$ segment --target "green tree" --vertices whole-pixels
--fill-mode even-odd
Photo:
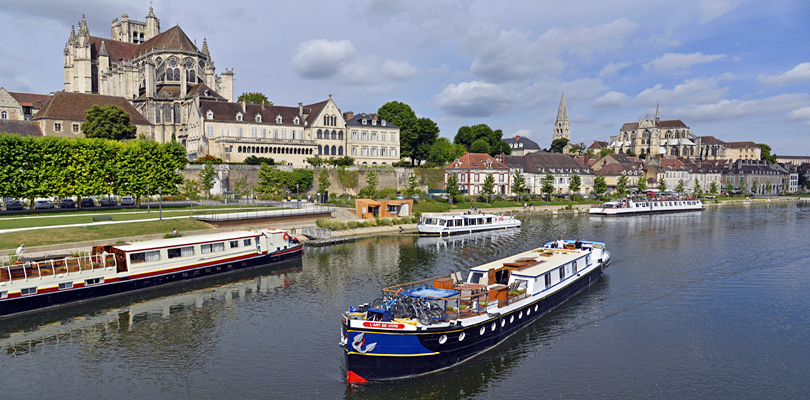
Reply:
[[[329,190],[331,185],[328,169],[322,169],[318,176],[318,193],[324,193]]]
[[[577,174],[576,174],[571,177],[571,181],[569,183],[569,191],[572,193],[578,194],[581,188],[581,177]]]
[[[666,180],[662,179],[658,182],[658,186],[657,188],[660,192],[664,192],[667,190],[667,186],[665,181]]]
[[[481,194],[485,196],[487,203],[489,202],[490,198],[494,193],[495,182],[493,174],[487,174],[481,186]]]
[[[191,200],[196,200],[199,196],[199,185],[197,181],[193,179],[185,178],[181,190],[183,196]]]
[[[683,179],[680,179],[677,184],[675,188],[675,192],[677,193],[681,193],[685,191],[685,181],[684,183]]]
[[[259,92],[245,92],[240,95],[237,100],[239,102],[245,102],[248,104],[266,105],[271,106],[273,105],[273,102],[269,101],[267,97],[263,93]]]
[[[526,181],[525,177],[521,174],[519,170],[517,170],[514,175],[513,180],[512,188],[511,189],[512,193],[519,194],[523,194],[526,190]]]
[[[629,157],[636,157],[636,155],[634,151],[630,149],[629,148],[625,154]]]
[[[483,139],[489,144],[489,150],[488,154],[492,156],[502,153],[507,154],[511,154],[511,147],[501,139],[503,134],[500,129],[496,130],[491,129],[487,124],[480,124],[472,126],[462,126],[458,131],[454,138],[454,143],[463,145],[471,152],[473,143],[479,139]]]
[[[314,171],[306,169],[295,169],[287,174],[287,178],[286,187],[292,192],[294,191],[299,193],[308,189],[313,186],[314,180]]]
[[[203,191],[205,195],[205,199],[207,200],[210,194],[210,190],[213,189],[215,182],[215,170],[212,163],[206,163],[199,173],[200,186]],[[264,169],[266,165],[262,165],[261,168]]]
[[[547,195],[547,201],[550,201],[550,196],[554,191],[554,176],[550,173],[546,173],[546,174],[542,181],[541,191]]]
[[[447,194],[452,202],[457,202],[458,197],[461,195],[461,191],[458,185],[458,181],[456,173],[450,172],[447,179],[446,186],[445,190]],[[483,191],[483,185],[482,188]]]
[[[415,161],[415,157],[419,151],[414,150],[419,146],[418,140],[419,136],[419,121],[415,113],[409,105],[396,101],[392,101],[385,104],[378,109],[378,114],[379,118],[384,119],[392,124],[400,127],[400,156],[411,158],[411,164],[414,165]]]
[[[451,143],[448,138],[440,137],[433,144],[430,148],[427,159],[434,164],[445,165],[461,157],[467,149],[463,146],[465,145]]]
[[[733,185],[731,181],[727,181],[726,188],[726,194],[730,196],[733,191],[734,190]]]
[[[246,197],[250,192],[250,186],[247,175],[244,175],[238,179],[234,182],[233,191],[235,195],[242,197]]]
[[[597,196],[601,196],[608,190],[607,185],[605,177],[602,175],[597,175],[594,179],[594,192]]]
[[[354,166],[355,159],[349,156],[344,156],[342,157],[327,159],[326,163],[335,167],[349,167]]]
[[[772,185],[769,181],[765,186],[765,189],[766,193],[771,193],[772,191]]]
[[[703,193],[703,191],[701,187],[700,182],[698,178],[695,178],[693,194],[697,197],[702,195]]]
[[[346,170],[346,167],[341,167],[337,172],[337,179],[343,187],[345,192],[347,188],[356,188],[358,183],[358,176],[359,174],[357,170],[352,171]]]
[[[408,185],[406,191],[407,196],[413,196],[416,192],[418,185],[418,180],[415,174],[411,173],[408,179]]]
[[[619,197],[623,197],[625,196],[627,192],[628,178],[626,175],[622,174],[617,180],[616,189],[616,193]]]
[[[603,157],[604,157],[608,154],[614,154],[615,152],[614,150],[606,147],[602,148],[601,147],[599,154],[600,154],[600,158]]]
[[[85,121],[80,127],[86,138],[102,138],[112,140],[136,139],[137,127],[130,123],[130,115],[125,112],[122,108],[111,104],[103,106],[94,105],[91,109],[85,111]]]
[[[717,195],[719,191],[718,186],[716,182],[712,182],[709,190],[711,194],[716,196]]]
[[[571,146],[570,150],[573,154],[582,155],[585,151],[586,148],[583,142],[579,144],[575,144]]]
[[[641,177],[640,177],[637,184],[639,192],[644,192],[647,188],[647,184],[646,180],[643,176]]]
[[[263,164],[274,165],[275,163],[273,158],[267,157],[260,157],[253,155],[252,155],[245,158],[244,163],[248,165],[259,165]],[[308,158],[307,161],[309,160]]]
[[[430,119],[425,117],[418,118],[416,140],[414,144],[412,159],[417,160],[428,160],[431,148],[439,136],[440,129],[436,123]]]
[[[269,194],[278,196],[282,195],[287,181],[289,180],[287,172],[275,168],[266,164],[261,164],[258,176],[258,180],[254,190],[260,193]]]
[[[372,170],[367,174],[366,179],[366,186],[360,192],[360,196],[366,198],[375,198],[377,195],[377,187],[379,183],[378,177],[376,173]]]
[[[316,157],[310,157],[312,158],[307,158],[305,161],[316,168],[321,166],[327,164],[327,159]]]
[[[757,193],[758,187],[759,189],[759,184],[757,180],[753,180],[751,187],[751,192],[753,193]]]
[[[489,145],[485,139],[481,138],[472,143],[470,150],[471,153],[482,153],[489,154],[490,148],[489,150]]]
[[[556,153],[563,153],[563,151],[564,147],[568,145],[569,141],[569,139],[565,138],[558,138],[553,140],[551,145],[549,149],[549,152]]]
[[[770,146],[766,144],[762,143],[757,144],[761,149],[761,158],[762,160],[766,160],[767,162],[772,164],[777,162],[776,155],[772,154],[772,150]]]

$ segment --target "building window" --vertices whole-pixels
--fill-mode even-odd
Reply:
[[[504,182],[504,174],[499,174],[499,182]]]
[[[72,123],[72,132],[77,133],[79,132],[79,125],[78,123],[74,123],[73,125]]]
[[[343,140],[343,132],[342,130],[338,132],[338,140]]]
[[[242,136],[243,138],[243,129],[242,127],[238,127],[237,130],[237,136],[241,138]]]
[[[387,156],[387,149],[385,148],[381,148],[380,151],[380,155],[383,156]]]
[[[357,155],[357,147],[352,147],[351,150],[351,155],[353,156]]]
[[[479,182],[479,175],[481,174],[476,173],[474,176],[474,182]]]
[[[287,131],[286,129],[282,129],[281,132],[281,139],[287,139]]]
[[[381,136],[381,141],[385,142],[386,140],[387,142],[387,135],[386,133],[382,133]]]
[[[392,157],[396,157],[396,149],[391,149],[391,155]]]
[[[161,105],[157,105],[155,111],[155,119],[156,123],[160,123],[161,121],[162,106]],[[209,110],[209,118],[207,119],[211,119],[212,114]]]
[[[6,111],[2,111],[0,114],[0,119],[8,119],[8,113]]]
[[[257,114],[255,118],[256,122],[261,122],[261,115]]]
[[[361,149],[361,155],[363,156],[367,156],[368,154],[368,148],[364,148],[366,147],[362,148]]]
[[[351,139],[354,140],[358,140],[358,137],[359,135],[357,131],[353,131],[351,134]]]
[[[174,109],[174,123],[178,124],[181,123],[180,106],[179,104],[175,104]]]
[[[335,155],[337,154],[336,150],[336,146],[333,145],[331,148],[331,155]]]
[[[214,133],[214,129],[213,126],[208,126],[207,129],[207,136],[212,137],[213,137]]]
[[[276,122],[280,124],[282,123],[282,118],[281,116],[277,116],[276,118]]]
[[[267,131],[266,128],[263,128],[262,131],[262,136],[260,137],[265,138],[266,138]]]
[[[236,119],[237,121],[241,121],[243,120],[242,115],[240,112],[238,115],[237,113]]]
[[[343,148],[344,147],[340,146],[338,148],[338,154],[336,155],[343,156]]]
[[[366,141],[368,140],[368,132],[362,132],[361,135],[361,140]]]
[[[61,132],[62,130],[62,124],[60,123],[54,123],[54,131],[57,132]]]
[[[378,137],[376,132],[372,132],[371,135],[371,141],[377,141]]]
[[[257,138],[258,133],[256,132],[258,132],[257,128],[253,127],[252,130],[252,136],[253,138]]]

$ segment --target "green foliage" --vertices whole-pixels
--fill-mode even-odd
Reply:
[[[378,177],[376,173],[372,170],[367,174],[366,179],[366,185],[360,192],[359,196],[366,198],[375,198],[377,194],[377,187],[379,183]]]
[[[192,200],[196,200],[199,196],[199,185],[197,181],[193,179],[188,178],[184,180],[181,190],[182,195],[185,197]]]
[[[639,178],[638,183],[638,188],[639,192],[642,192],[646,190],[647,188],[647,184],[646,180],[643,176]]]
[[[551,145],[549,149],[549,152],[556,153],[562,153],[565,146],[567,146],[569,142],[569,139],[565,138],[558,138],[553,140]]]
[[[411,167],[412,165],[410,162],[403,160],[399,161],[398,161],[391,164],[392,167],[396,167],[403,168]]]
[[[484,139],[489,145],[489,154],[493,156],[502,152],[505,154],[511,154],[511,149],[502,139],[503,134],[501,130],[492,130],[487,124],[480,124],[472,126],[462,126],[458,131],[454,138],[454,143],[463,145],[472,152],[472,144],[480,139]]]
[[[411,174],[408,179],[408,184],[406,192],[407,196],[409,197],[413,196],[416,192],[418,185],[418,180],[415,174],[411,173]]]
[[[200,182],[200,186],[204,193],[207,199],[210,193],[210,190],[214,187],[215,181],[215,170],[211,162],[205,164],[203,168],[200,171],[199,176]]]
[[[334,158],[327,160],[327,163],[335,167],[349,167],[354,166],[355,159],[349,156],[342,156],[344,157]]]
[[[215,157],[211,155],[207,154],[200,157],[193,163],[198,164],[203,164],[207,163],[216,164],[223,164],[224,162],[221,158]]]
[[[287,173],[287,180],[286,184],[287,188],[291,191],[296,191],[300,192],[306,190],[312,186],[314,181],[314,171],[305,169],[296,169],[292,171]]]
[[[136,139],[137,128],[134,124],[130,124],[130,115],[125,112],[122,108],[111,104],[103,106],[94,105],[91,109],[85,111],[85,122],[82,124],[81,129],[86,138],[99,138],[113,140]]]
[[[514,175],[512,187],[512,193],[519,194],[526,192],[526,180],[524,176],[519,172],[521,171],[516,171]]]
[[[260,168],[258,176],[258,181],[254,189],[260,193],[275,195],[282,195],[285,191],[296,192],[304,191],[312,186],[314,179],[314,174],[313,170],[297,169],[289,172],[274,168],[263,163]]]
[[[607,155],[608,154],[612,154],[616,152],[612,149],[605,147],[599,150],[601,151],[599,153],[601,158]]]
[[[455,201],[459,198],[461,194],[461,190],[458,185],[458,179],[456,173],[450,172],[447,179],[445,191],[451,200]]]
[[[429,150],[427,159],[433,163],[441,165],[446,165],[462,156],[467,149],[461,144],[453,144],[447,138],[439,137],[432,145]]]
[[[245,102],[248,104],[267,105],[272,106],[273,102],[269,101],[267,97],[263,93],[259,92],[245,92],[238,97],[237,102]]]
[[[250,185],[246,175],[238,179],[234,182],[233,190],[235,194],[241,197],[247,196],[250,192]]]
[[[667,186],[665,181],[664,179],[660,179],[660,180],[658,183],[657,189],[661,192],[665,192],[667,190]]]
[[[481,186],[481,194],[485,196],[487,202],[489,202],[490,196],[494,194],[494,190],[495,184],[494,176],[491,174],[487,174],[487,175],[483,182]]]
[[[400,154],[404,157],[409,157],[414,161],[415,149],[419,145],[418,141],[419,135],[419,121],[415,113],[409,105],[396,101],[392,101],[385,104],[378,109],[378,114],[379,118],[384,119],[392,124],[400,127]]]
[[[273,158],[267,157],[258,157],[254,155],[252,155],[247,157],[244,161],[245,164],[250,165],[259,165],[263,164],[274,165],[275,163]]]
[[[348,188],[356,188],[358,183],[358,171],[350,171],[345,169],[345,167],[341,167],[337,172],[337,179],[340,184],[344,187],[344,191]]]
[[[576,174],[571,177],[571,180],[569,184],[569,188],[570,192],[575,193],[579,193],[581,186],[581,177],[577,174]]]
[[[763,143],[759,143],[758,145],[761,149],[761,158],[762,160],[766,160],[767,162],[772,164],[777,162],[776,155],[771,153],[772,151],[771,147],[768,145]]]
[[[417,130],[416,139],[413,145],[414,147],[411,156],[412,160],[426,160],[429,158],[429,154],[431,147],[439,136],[440,129],[436,123],[427,117],[418,118],[417,125]]]
[[[719,191],[718,186],[716,182],[712,182],[710,186],[709,192],[713,195],[717,195]]]
[[[751,187],[751,192],[753,193],[757,193],[757,189],[759,188],[759,184],[757,180],[753,180]]]
[[[481,138],[480,138],[473,142],[470,148],[470,152],[473,153],[482,153],[489,154],[490,148],[489,150],[489,145],[485,139]]]
[[[636,157],[636,156],[635,152],[630,149],[629,148],[625,154],[629,157]]]
[[[582,155],[585,151],[586,148],[583,142],[579,144],[575,144],[571,146],[571,151],[573,154]]]
[[[701,196],[703,192],[702,188],[701,188],[699,179],[697,178],[695,178],[694,186],[693,190],[693,194],[696,196]]]
[[[616,194],[620,197],[624,197],[625,196],[627,192],[628,178],[626,175],[622,174],[617,180],[616,190]]]
[[[322,169],[318,176],[318,192],[322,193],[327,192],[331,185],[329,173],[327,169]]]
[[[726,193],[730,195],[733,191],[733,185],[731,181],[728,181],[726,187]]]
[[[554,184],[554,176],[550,173],[546,173],[545,177],[542,180],[542,182],[541,191],[547,195],[547,200],[550,200],[550,195],[553,193],[554,189],[553,182]]]
[[[593,190],[596,195],[601,196],[607,191],[607,185],[605,177],[602,175],[597,175],[594,179],[594,188]]]
[[[684,192],[685,190],[685,181],[684,183],[683,179],[680,179],[677,184],[675,188],[675,192],[680,193]]]
[[[327,163],[327,159],[316,157],[310,157],[312,158],[307,158],[305,161],[316,168],[326,164]]]

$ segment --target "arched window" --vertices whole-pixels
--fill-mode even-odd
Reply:
[[[255,119],[256,122],[261,122],[261,116],[260,114],[256,114]]]
[[[343,132],[341,129],[338,133],[338,138],[339,140],[343,140]]]
[[[337,138],[337,134],[335,130],[332,130],[331,134],[331,138],[332,140],[336,140]]]
[[[322,139],[322,131],[320,128],[317,132],[317,139]]]
[[[242,146],[238,146],[237,148],[237,152],[240,153],[242,152]]]
[[[238,113],[236,116],[236,120],[238,121],[242,121],[243,119],[243,117],[241,113]]]
[[[336,148],[337,147],[333,145],[331,148],[331,155],[337,155]]]
[[[320,145],[318,145],[318,154],[321,155],[322,153],[322,146]]]
[[[338,148],[338,154],[336,155],[343,156],[343,147],[341,146],[339,147]]]
[[[180,105],[179,104],[175,104],[174,109],[174,122],[179,124],[181,121]]]
[[[155,115],[155,121],[156,123],[160,123],[161,122],[162,106],[163,105],[158,105],[156,106]],[[3,119],[5,119],[5,110],[3,113]]]
[[[172,119],[172,112],[171,105],[166,105],[164,108],[164,121],[167,123],[171,123]]]
[[[195,71],[193,69],[187,71],[187,82],[192,83],[196,83]]]

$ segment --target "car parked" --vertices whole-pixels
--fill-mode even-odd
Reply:
[[[116,205],[116,201],[115,198],[109,197],[103,197],[101,200],[100,205],[103,206],[114,206]]]
[[[426,195],[426,199],[435,199],[440,198],[437,195],[430,193]]]
[[[35,210],[44,209],[49,209],[54,208],[54,205],[52,201],[48,200],[39,200],[35,202],[34,207]]]
[[[21,201],[14,199],[15,200],[11,200],[6,203],[6,209],[10,211],[13,210],[21,210],[25,209]]]
[[[77,206],[76,205],[73,199],[68,198],[64,198],[59,201],[58,204],[60,208],[74,208]]]
[[[405,200],[406,198],[404,194],[397,194],[396,196],[396,200]]]
[[[135,201],[133,196],[123,196],[120,201],[120,205],[123,206],[133,206],[135,205]]]
[[[422,198],[421,197],[419,194],[413,194],[412,197],[413,200],[418,201]]]
[[[91,198],[82,198],[80,204],[82,208],[89,207],[94,207],[95,205],[95,203],[93,199]]]

